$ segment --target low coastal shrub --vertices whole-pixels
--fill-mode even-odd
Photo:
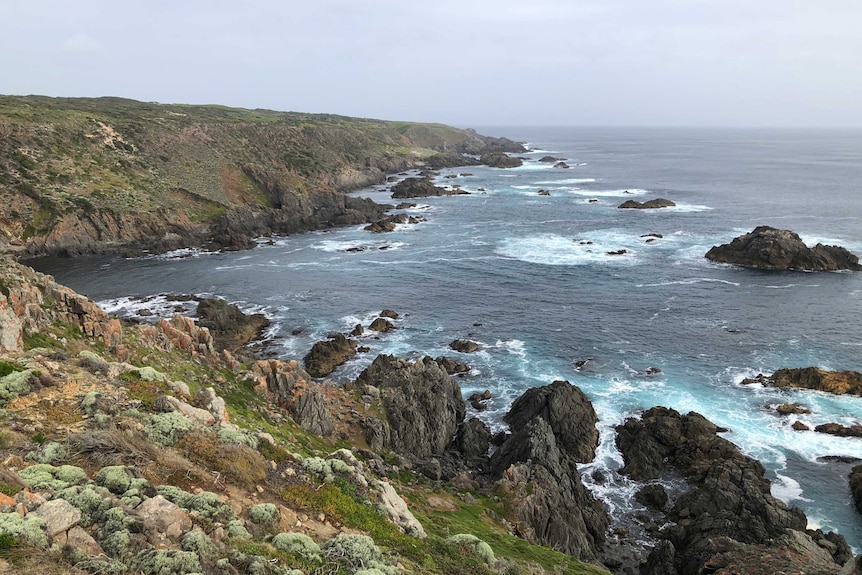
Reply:
[[[180,413],[176,412],[170,412],[152,415],[145,424],[144,430],[148,438],[155,443],[165,446],[171,446],[177,443],[181,436],[193,429],[194,425],[192,421]]]
[[[249,511],[249,518],[252,522],[260,525],[265,524],[269,524],[276,520],[279,515],[277,507],[271,503],[263,503],[251,507]]]
[[[193,431],[183,436],[177,443],[176,447],[184,456],[212,470],[219,472],[224,480],[233,482],[245,487],[251,487],[263,481],[266,477],[267,462],[259,452],[245,444],[230,444],[219,441],[215,434],[198,431]]]
[[[471,534],[457,534],[448,538],[447,542],[451,544],[457,545],[471,549],[477,555],[489,566],[494,564],[496,560],[493,550],[486,542]]]
[[[38,449],[27,454],[26,459],[45,464],[52,464],[64,461],[67,457],[67,451],[65,445],[51,441],[44,444]]]
[[[220,429],[217,433],[218,440],[226,444],[245,445],[253,449],[257,449],[259,441],[257,437],[243,430],[227,427]]]
[[[323,544],[322,548],[327,559],[340,563],[353,573],[361,569],[375,569],[380,571],[385,575],[397,575],[397,568],[384,563],[382,553],[371,537],[364,535],[342,533]]]
[[[6,375],[0,378],[0,406],[4,406],[17,397],[30,393],[31,389],[31,381],[34,379],[36,372],[32,370],[24,370],[22,371],[12,371]]]
[[[202,572],[201,564],[196,553],[187,551],[149,549],[141,552],[132,560],[132,567],[145,575],[188,575]]]
[[[10,547],[20,542],[29,545],[43,549],[48,548],[48,542],[47,533],[45,530],[45,523],[42,519],[31,514],[22,517],[15,512],[10,513],[0,513],[0,533],[7,534],[13,538],[11,541],[7,539],[7,543]]]
[[[96,354],[88,350],[82,350],[78,355],[78,365],[91,373],[95,375],[108,375],[111,367],[109,363]]]
[[[168,485],[163,485],[156,488],[159,494],[179,506],[189,511],[195,512],[201,516],[211,520],[223,518],[229,519],[232,514],[230,507],[226,503],[222,502],[219,496],[213,492],[203,491],[193,495],[177,487]]]
[[[225,527],[225,532],[227,536],[232,538],[251,539],[252,537],[251,533],[246,529],[241,519],[235,519],[228,522]]]
[[[272,538],[271,543],[276,549],[299,556],[309,561],[322,561],[322,555],[321,548],[307,535],[300,533],[279,533]]]
[[[33,490],[48,490],[57,491],[65,489],[71,486],[83,483],[87,481],[87,474],[79,467],[68,465],[63,465],[58,467],[48,464],[37,464],[25,468],[19,472],[19,477],[30,485]]]
[[[197,530],[188,532],[184,535],[181,541],[181,546],[184,551],[196,553],[201,559],[214,558],[218,553],[217,548],[210,538],[202,531]]]

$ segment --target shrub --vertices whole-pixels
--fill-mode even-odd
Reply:
[[[47,534],[45,530],[45,524],[43,520],[33,515],[29,515],[22,517],[15,512],[10,513],[0,513],[0,532],[11,536],[14,540],[8,543],[11,545],[19,541],[45,550],[48,546]]]
[[[200,573],[202,569],[197,555],[193,552],[170,550],[159,550],[149,549],[141,552],[132,560],[132,567],[147,575],[187,575],[193,573]]]
[[[307,535],[300,533],[279,533],[272,538],[271,543],[276,549],[299,556],[309,561],[322,561],[321,548]]]
[[[112,493],[116,495],[122,495],[129,489],[132,479],[125,466],[109,466],[101,469],[94,479],[95,483],[100,486],[104,487]]]
[[[67,453],[65,446],[59,443],[51,441],[46,443],[38,450],[29,453],[26,458],[29,460],[33,460],[45,464],[52,464],[66,459]]]
[[[469,548],[484,561],[490,566],[494,564],[496,560],[495,555],[491,547],[486,542],[471,534],[457,534],[448,538],[446,542],[453,544]]]
[[[329,459],[325,460],[319,457],[310,457],[303,460],[302,465],[308,471],[316,475],[326,483],[330,483],[335,482],[335,473],[352,473],[355,468],[340,459]]]
[[[110,371],[110,364],[96,354],[87,350],[82,350],[79,354],[78,364],[91,373],[97,375],[108,375]]]
[[[246,445],[222,443],[213,433],[191,432],[186,435],[177,443],[177,447],[184,456],[209,468],[220,472],[225,480],[233,481],[245,487],[250,487],[266,478],[266,462],[258,452]]]
[[[226,503],[222,502],[218,495],[212,492],[204,491],[193,495],[174,486],[166,485],[156,487],[159,494],[188,511],[192,511],[196,512],[201,516],[213,520],[219,517],[228,517],[232,514],[230,508]]]
[[[249,511],[249,518],[253,523],[260,524],[268,524],[273,522],[279,515],[278,510],[274,504],[270,503],[263,503],[251,507]]]
[[[31,381],[36,373],[32,370],[26,370],[22,371],[13,371],[0,378],[0,406],[5,405],[12,400],[19,396],[28,394],[31,390]]]
[[[228,522],[225,528],[225,531],[228,537],[235,538],[251,539],[252,537],[251,533],[246,529],[241,519],[235,519]]]
[[[57,467],[47,464],[36,464],[23,469],[19,473],[19,477],[30,485],[33,490],[43,490],[47,489],[55,491],[66,489],[72,485],[79,484],[87,481],[87,475],[81,468],[69,465],[65,465]]]
[[[177,412],[169,412],[154,415],[150,417],[145,425],[145,432],[151,441],[164,446],[171,446],[175,444],[182,435],[192,430],[194,425],[190,419]]]
[[[226,427],[220,429],[217,434],[219,441],[228,444],[241,445],[245,445],[255,450],[258,446],[258,438],[247,432],[233,428]]]
[[[202,558],[211,558],[217,555],[217,549],[215,545],[203,531],[197,530],[188,532],[184,535],[181,541],[181,546],[184,551],[193,552]]]
[[[80,522],[81,527],[87,527],[102,522],[105,514],[113,505],[112,501],[95,490],[93,483],[81,486],[73,486],[56,493],[54,498],[62,498],[81,511],[82,515]]]
[[[340,534],[326,542],[322,547],[327,558],[341,563],[352,572],[362,569],[377,569],[386,575],[397,575],[397,568],[384,564],[382,554],[375,544],[372,538],[365,535],[351,534]]]

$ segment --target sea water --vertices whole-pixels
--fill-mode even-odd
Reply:
[[[596,461],[581,468],[585,481],[607,504],[615,520],[622,521],[640,508],[632,497],[637,485],[616,473],[623,461],[614,444],[614,426],[656,404],[700,413],[728,431],[722,435],[765,465],[775,496],[806,511],[811,526],[841,532],[857,552],[862,550],[862,516],[854,509],[847,479],[852,464],[822,461],[822,456],[862,457],[862,439],[794,431],[791,424],[862,423],[862,398],[739,385],[742,378],[784,367],[817,366],[839,370],[862,370],[862,273],[765,272],[712,263],[702,257],[709,248],[762,225],[794,230],[808,243],[839,244],[862,256],[862,131],[487,128],[484,132],[527,141],[530,150],[521,168],[466,167],[442,170],[438,185],[458,185],[471,194],[419,199],[406,212],[425,219],[384,234],[370,234],[359,226],[286,237],[265,238],[251,251],[211,254],[191,250],[137,259],[95,257],[31,262],[119,315],[133,315],[145,307],[158,315],[192,310],[193,305],[168,300],[164,294],[217,295],[272,318],[267,351],[282,358],[300,358],[326,334],[368,324],[385,307],[399,312],[395,331],[359,337],[372,350],[341,366],[332,376],[337,382],[353,378],[380,352],[408,357],[458,355],[447,347],[454,338],[468,338],[481,344],[480,352],[461,356],[473,369],[459,381],[465,394],[488,389],[494,394],[488,411],[476,414],[498,430],[510,402],[527,389],[563,378],[579,386],[592,399],[600,419],[601,442]],[[627,199],[647,200],[659,197],[671,199],[677,206],[655,210],[621,210],[616,207]],[[795,401],[812,410],[810,414],[780,417],[774,407]],[[357,192],[380,202],[394,203],[384,185]],[[537,161],[547,154],[565,159],[568,169]]]

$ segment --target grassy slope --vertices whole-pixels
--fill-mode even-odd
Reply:
[[[104,212],[124,214],[146,214],[162,209],[185,213],[193,223],[216,222],[228,206],[249,202],[269,206],[278,201],[276,190],[348,189],[368,182],[369,165],[384,166],[399,159],[424,157],[436,150],[451,149],[475,137],[468,132],[437,124],[393,122],[328,115],[239,109],[220,106],[165,105],[115,98],[82,99],[0,96],[0,239],[12,243],[47,234],[65,214]],[[251,181],[248,174],[255,173],[266,185]]]

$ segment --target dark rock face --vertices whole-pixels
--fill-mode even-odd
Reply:
[[[480,159],[481,163],[490,167],[503,168],[510,168],[519,167],[524,164],[520,158],[512,157],[503,152],[490,152],[482,155]]]
[[[374,222],[364,227],[363,229],[374,233],[393,232],[396,228],[397,224],[404,224],[408,222],[408,216],[405,214],[396,214]]]
[[[841,536],[805,533],[807,519],[799,508],[788,509],[782,502],[771,496],[769,482],[760,463],[741,454],[732,443],[716,435],[717,427],[696,412],[682,415],[671,409],[656,407],[645,412],[640,420],[631,418],[617,428],[617,444],[627,464],[621,471],[638,480],[656,479],[671,468],[686,477],[692,489],[675,500],[667,518],[677,523],[661,533],[669,543],[656,546],[647,564],[665,565],[662,572],[670,572],[668,560],[679,573],[699,573],[714,565],[733,565],[740,572],[755,573],[760,563],[748,563],[769,554],[786,555],[785,549],[796,552],[795,560],[807,566],[807,572],[836,572],[845,560]],[[823,537],[836,539],[835,545],[821,545],[817,540]]]
[[[811,410],[797,403],[788,403],[786,404],[779,405],[776,409],[777,412],[782,415],[801,414],[810,414]]]
[[[560,447],[577,462],[586,463],[594,459],[599,436],[596,426],[598,419],[591,403],[579,388],[565,381],[555,381],[551,385],[529,389],[513,403],[504,420],[509,425],[512,432],[516,433],[525,428],[530,421],[540,418],[548,423]]]
[[[591,404],[578,388],[564,381],[558,381],[548,386],[531,389],[515,402],[505,418],[513,432],[491,457],[490,466],[492,475],[502,477],[497,485],[510,502],[510,514],[516,521],[523,537],[531,541],[549,546],[583,559],[595,558],[602,545],[609,520],[604,509],[581,482],[576,462],[592,460],[598,437],[595,425],[597,420]]]
[[[849,479],[850,486],[856,508],[862,514],[862,465],[858,465],[853,467],[850,474]]]
[[[825,424],[818,425],[813,429],[817,432],[843,437],[858,437],[862,438],[862,425],[858,425],[844,426],[837,423],[827,423]]]
[[[538,160],[539,162],[546,163],[554,163],[561,162],[565,160],[565,158],[561,158],[550,156],[544,156]]]
[[[357,342],[341,334],[335,334],[328,339],[316,342],[303,360],[307,371],[312,377],[320,378],[329,375],[335,368],[344,363],[356,354]]]
[[[763,385],[782,388],[786,387],[811,389],[841,395],[846,394],[862,396],[862,373],[851,371],[834,372],[815,367],[780,369],[770,376],[760,374],[756,377],[743,380],[742,384],[759,383]]]
[[[662,485],[658,484],[647,484],[636,492],[635,499],[649,509],[659,510],[660,511],[664,509],[668,501],[668,496],[666,491]]]
[[[628,200],[617,207],[621,209],[655,209],[675,206],[676,204],[670,200],[658,198],[657,199],[649,200],[645,202],[641,202],[634,200]]]
[[[736,238],[731,243],[712,247],[705,256],[709,260],[722,263],[727,263],[765,270],[804,270],[809,271],[862,270],[857,257],[842,247],[819,244],[812,248],[808,248],[796,233],[789,230],[781,230],[766,226],[759,226],[752,231]]]
[[[364,370],[356,380],[355,386],[372,385],[380,390],[386,413],[386,430],[375,429],[373,438],[369,437],[369,445],[373,440],[382,445],[417,460],[443,454],[465,417],[466,410],[459,386],[438,363],[428,356],[413,363],[390,355],[379,355],[369,367]]]
[[[433,169],[440,169],[442,168],[481,165],[480,161],[470,156],[466,156],[462,154],[453,152],[437,153],[426,160],[426,164]]]
[[[213,338],[214,347],[218,349],[235,350],[260,336],[261,331],[270,325],[269,320],[262,314],[245,314],[237,306],[218,299],[204,299],[199,302],[196,314],[199,319],[198,326],[208,328]]]
[[[468,193],[458,189],[448,190],[444,188],[436,186],[428,179],[424,178],[407,178],[392,187],[392,198],[396,199],[422,197],[465,194]]]
[[[465,373],[469,372],[471,368],[468,364],[448,357],[441,356],[434,359],[435,361],[443,367],[449,375]]]
[[[370,324],[369,329],[377,332],[384,333],[396,328],[394,324],[383,317],[378,317]]]
[[[479,345],[475,342],[470,341],[468,340],[458,339],[451,342],[449,346],[452,350],[464,353],[474,353],[480,349]]]
[[[566,162],[560,161],[554,165],[554,168],[567,169],[571,167],[566,163]]]
[[[454,448],[466,458],[473,458],[486,456],[489,448],[491,436],[491,432],[488,426],[483,422],[477,418],[472,418],[461,424],[455,437]]]

